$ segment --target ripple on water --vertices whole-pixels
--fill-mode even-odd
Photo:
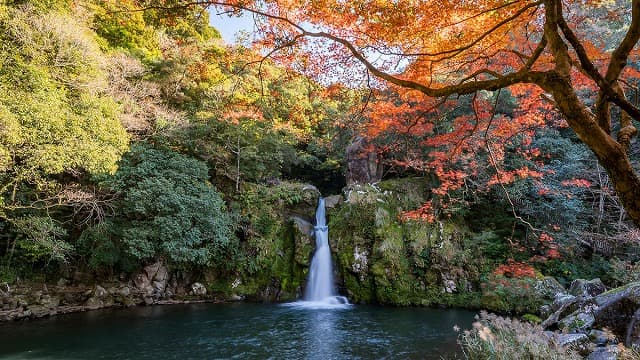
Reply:
[[[323,309],[321,310],[342,309],[350,309],[354,305],[349,303],[346,297],[340,296],[332,296],[319,301],[302,301],[304,300],[289,303],[285,303],[281,304],[281,306],[293,308],[305,309],[316,310]]]
[[[45,359],[49,360],[118,359],[154,360],[159,359],[322,359],[423,359],[437,360],[444,356],[453,356],[456,350],[456,333],[451,329],[455,325],[465,328],[471,326],[474,313],[455,310],[439,310],[419,308],[388,308],[372,306],[305,302],[301,301],[282,305],[236,304],[211,304],[176,306],[157,308],[138,308],[116,311],[99,311],[89,314],[74,314],[31,322],[0,324],[0,359]]]

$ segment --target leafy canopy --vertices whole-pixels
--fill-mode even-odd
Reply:
[[[0,41],[3,45],[0,49],[0,121],[0,196],[7,196],[6,204],[13,205],[20,201],[16,197],[16,187],[36,185],[41,188],[54,184],[52,177],[65,172],[114,173],[120,156],[128,149],[128,136],[120,123],[118,106],[112,99],[101,92],[105,81],[104,73],[100,70],[100,53],[96,43],[83,26],[61,13],[52,12],[46,15],[27,5],[16,7],[0,6]]]
[[[231,10],[243,9],[258,15],[260,34],[255,43],[270,50],[263,50],[273,57],[324,79],[342,78],[353,84],[355,78],[381,89],[385,84],[401,95],[402,101],[419,104],[413,110],[423,114],[454,97],[509,88],[526,103],[543,111],[556,111],[596,156],[607,172],[630,218],[640,226],[640,179],[634,170],[627,153],[631,140],[637,132],[632,120],[640,120],[640,109],[625,97],[625,86],[635,82],[638,72],[631,64],[639,59],[636,45],[640,39],[640,0],[626,1],[539,0],[427,1],[332,0],[312,1],[269,0],[209,2]],[[485,107],[476,110],[475,115],[455,122],[449,142],[461,141],[472,132],[493,135],[490,126],[508,125],[508,117],[496,118]],[[544,126],[544,112],[523,113],[521,126],[529,122],[537,126]],[[461,174],[452,174],[444,167],[441,175],[462,179]],[[481,145],[491,148],[491,137]],[[371,81],[370,74],[383,82]]]

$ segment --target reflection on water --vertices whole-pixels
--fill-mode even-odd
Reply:
[[[439,310],[419,308],[389,308],[366,306],[352,306],[342,309],[317,309],[298,306],[247,304],[198,304],[182,306],[145,307],[122,310],[108,310],[60,316],[44,320],[0,324],[0,359],[7,359],[264,359],[435,359],[456,352],[456,334],[452,329],[453,325],[469,328],[474,317],[472,312],[455,310]]]
[[[337,359],[340,354],[340,345],[337,340],[341,338],[335,327],[339,312],[326,311],[317,311],[310,314],[304,321],[305,326],[304,330],[305,336],[309,339],[306,353],[310,359]]]

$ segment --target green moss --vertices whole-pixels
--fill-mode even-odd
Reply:
[[[375,293],[375,286],[373,282],[370,278],[365,279],[362,281],[355,275],[347,272],[344,276],[344,284],[347,289],[350,298],[352,302],[357,303],[375,303],[376,298]]]
[[[539,317],[533,314],[526,314],[522,316],[522,319],[531,323],[536,324],[540,324],[542,321],[543,320]]]
[[[297,237],[302,236],[296,228],[289,215],[294,207],[299,212],[306,212],[312,216],[314,209],[308,204],[304,210],[304,185],[284,182],[278,186],[249,185],[235,205],[243,220],[245,237],[242,245],[245,262],[239,269],[242,284],[237,289],[241,294],[254,299],[261,300],[261,294],[268,288],[276,289],[280,300],[294,300],[299,293],[306,278],[308,265],[312,247],[309,241],[296,241]]]
[[[215,296],[221,296],[225,298],[233,294],[235,289],[232,289],[231,284],[232,282],[226,279],[217,279],[212,282],[207,284],[207,292]]]
[[[482,264],[476,248],[468,243],[468,232],[463,224],[452,221],[436,224],[417,222],[402,223],[398,220],[402,212],[413,209],[425,200],[428,193],[423,179],[399,179],[380,183],[379,189],[372,187],[360,187],[352,191],[359,191],[352,201],[331,212],[330,233],[333,248],[337,250],[337,265],[348,293],[354,302],[380,303],[389,305],[452,306],[478,308],[481,300],[478,292],[462,291],[479,280],[478,263]],[[459,277],[461,292],[452,294],[443,293],[441,276],[450,273]],[[366,258],[366,267],[362,259],[356,260],[354,253]]]

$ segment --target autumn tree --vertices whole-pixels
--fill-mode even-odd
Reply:
[[[526,95],[529,100],[549,104],[550,109],[559,113],[577,135],[594,153],[607,172],[629,216],[636,224],[640,224],[640,178],[633,168],[627,153],[631,140],[638,133],[632,121],[640,119],[640,109],[625,97],[625,88],[634,83],[636,68],[632,65],[638,54],[635,47],[640,37],[640,1],[523,0],[445,1],[388,1],[368,0],[342,1],[307,1],[271,0],[267,1],[209,1],[178,5],[215,5],[224,11],[247,10],[258,16],[258,28],[262,32],[256,43],[269,48],[263,52],[275,59],[295,64],[322,79],[331,81],[346,75],[352,85],[357,77],[375,87],[385,83],[404,90],[404,94],[434,105],[441,101],[459,96],[509,88]],[[483,124],[479,122],[469,130],[484,131]],[[156,0],[153,7],[163,7]],[[167,6],[176,7],[176,1]]]

